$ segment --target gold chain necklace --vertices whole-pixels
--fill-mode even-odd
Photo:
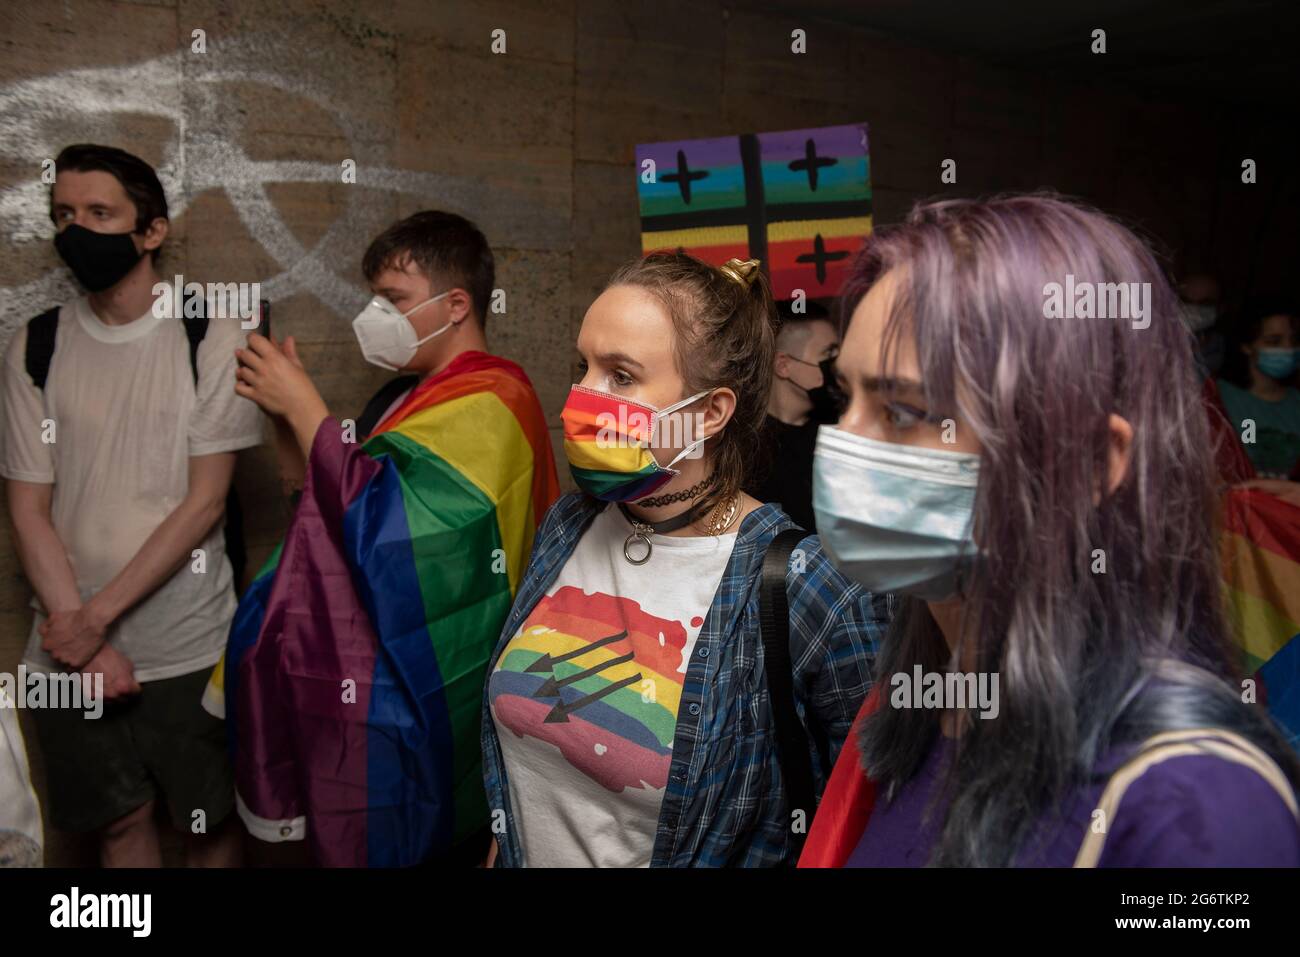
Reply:
[[[726,502],[720,500],[711,513],[706,528],[708,534],[716,536],[724,533],[734,521],[740,510],[740,494],[736,493]]]

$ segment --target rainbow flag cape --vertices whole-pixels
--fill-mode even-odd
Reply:
[[[1244,657],[1244,673],[1257,678],[1259,698],[1295,748],[1300,751],[1300,510],[1263,491],[1230,487],[1224,498],[1220,537],[1221,563],[1229,625]],[[1214,378],[1205,379],[1201,396],[1209,418],[1216,464],[1223,481],[1231,487],[1257,477],[1223,402]]]
[[[1245,657],[1246,672],[1259,680],[1259,699],[1267,704],[1270,714],[1296,749],[1300,751],[1300,508],[1259,490],[1233,488],[1225,495],[1220,543],[1229,624]]]
[[[502,628],[531,549],[535,529],[559,490],[545,419],[529,380],[518,364],[472,351],[416,387],[361,446],[346,443],[342,425],[327,418],[315,437],[302,498],[285,537],[241,600],[214,683],[223,689],[241,816],[253,834],[268,840],[307,839],[318,862],[328,866],[400,866],[416,864],[485,826],[488,816],[482,781],[479,728],[487,661]]]

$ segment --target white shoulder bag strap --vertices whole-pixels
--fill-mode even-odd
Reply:
[[[1100,812],[1101,830],[1095,830],[1090,826],[1077,854],[1074,867],[1095,867],[1103,851],[1106,835],[1113,823],[1117,809],[1128,787],[1150,768],[1172,758],[1187,755],[1201,755],[1214,756],[1251,768],[1273,787],[1296,818],[1300,819],[1296,796],[1278,765],[1255,745],[1237,734],[1222,729],[1205,728],[1161,733],[1144,741],[1134,756],[1112,774],[1100,798],[1094,817]]]

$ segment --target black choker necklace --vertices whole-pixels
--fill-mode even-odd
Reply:
[[[689,501],[696,498],[713,485],[716,479],[716,475],[711,475],[695,485],[684,490],[655,497],[650,497],[638,500],[634,503],[646,507],[657,507],[670,504],[680,501]]]
[[[619,502],[618,506],[623,515],[633,525],[633,531],[625,541],[623,550],[627,562],[640,566],[649,560],[652,550],[652,544],[649,538],[650,533],[662,534],[677,530],[690,524],[703,514],[702,506],[705,504],[702,500],[674,517],[658,522],[646,522],[633,515],[625,503]],[[638,542],[644,546],[644,555],[639,558],[633,558],[632,545]]]

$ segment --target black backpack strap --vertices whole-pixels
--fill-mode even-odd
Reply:
[[[762,564],[760,588],[760,625],[765,657],[764,670],[770,698],[779,762],[785,785],[788,815],[797,809],[804,811],[809,826],[815,809],[815,788],[808,740],[796,709],[793,681],[793,669],[789,646],[789,612],[786,585],[788,564],[793,550],[809,533],[799,527],[780,532],[768,545]],[[806,827],[804,833],[794,833],[794,846],[797,851],[806,835]]]
[[[45,387],[55,347],[60,307],[54,307],[29,321],[28,325],[24,359],[26,372],[38,389],[43,390]]]
[[[204,310],[197,316],[187,316],[183,307],[182,312],[182,320],[189,348],[189,359],[194,383],[196,388],[198,384],[198,364],[197,355],[199,347],[206,334],[209,321]]]
[[[38,389],[44,390],[55,346],[60,307],[56,307],[36,317],[28,323],[28,334],[24,358],[26,371]],[[188,317],[181,314],[189,349],[189,358],[193,381],[197,387],[198,378],[197,357],[198,349],[206,334],[208,323],[206,315]]]
[[[368,437],[391,404],[402,394],[415,386],[420,380],[420,375],[405,375],[389,380],[376,392],[366,404],[361,414],[356,420],[356,430],[359,440],[363,441]]]

